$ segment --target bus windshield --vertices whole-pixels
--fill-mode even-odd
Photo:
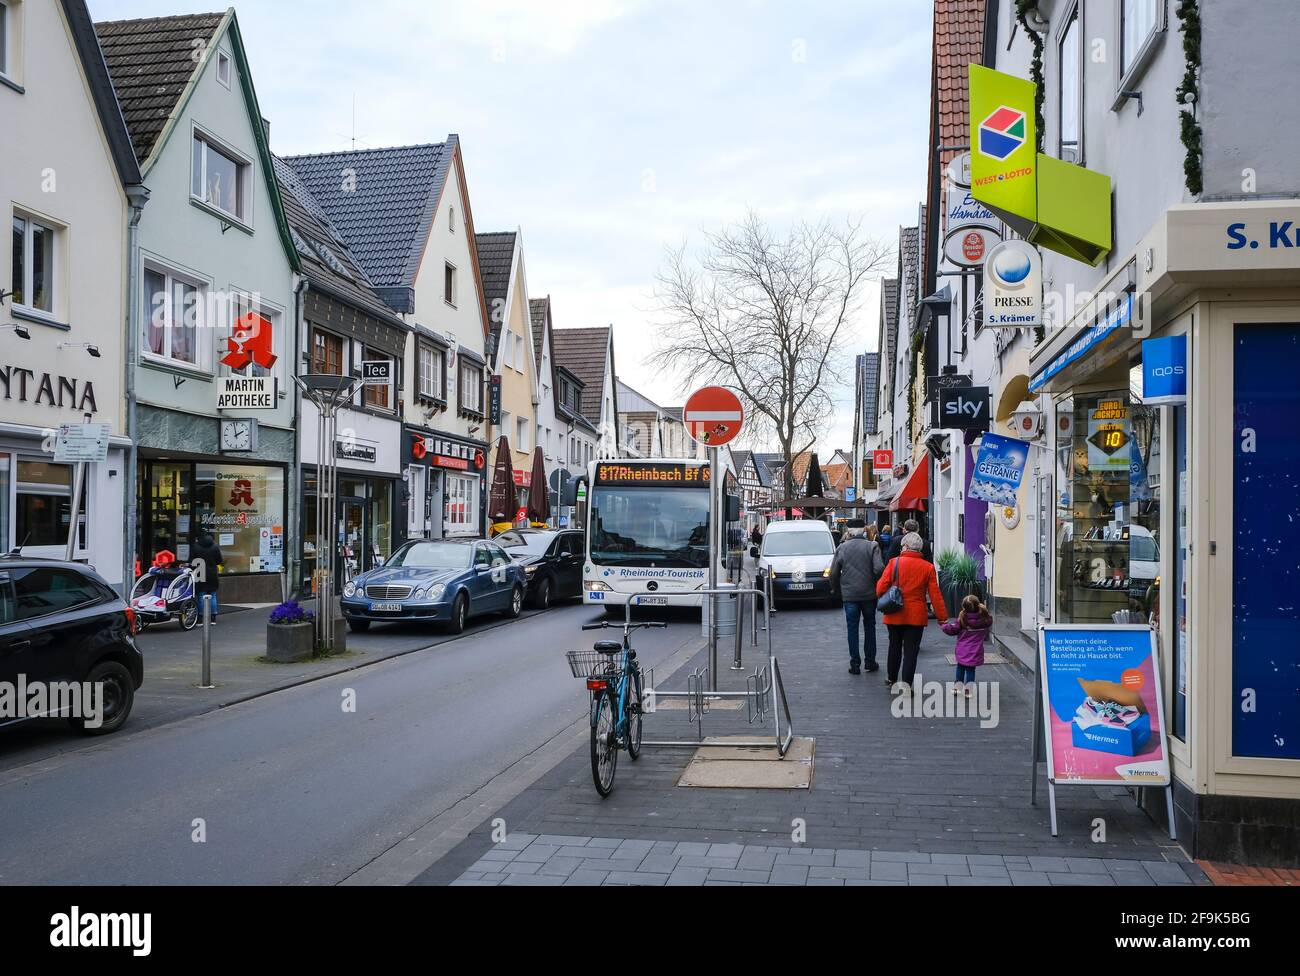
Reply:
[[[708,566],[708,491],[704,488],[608,487],[596,486],[593,492],[589,558],[593,563],[642,566],[703,568]]]

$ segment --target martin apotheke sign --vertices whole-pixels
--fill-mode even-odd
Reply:
[[[221,410],[272,410],[277,406],[278,400],[276,380],[270,376],[226,376],[217,378],[217,388],[216,409]]]

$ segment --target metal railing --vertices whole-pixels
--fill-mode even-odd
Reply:
[[[709,640],[709,662],[688,674],[686,690],[664,690],[654,687],[652,668],[646,670],[645,696],[651,700],[675,698],[686,699],[688,721],[696,726],[696,738],[692,740],[646,740],[641,744],[664,747],[776,747],[780,756],[784,757],[793,738],[792,718],[777,658],[773,648],[773,631],[770,623],[771,603],[770,577],[762,590],[755,587],[716,588],[696,591],[703,596],[734,596],[738,599],[734,655],[730,670],[745,670],[742,661],[744,595],[750,604],[752,645],[758,647],[757,600],[761,595],[764,603],[764,630],[767,634],[767,660],[746,677],[746,689],[742,691],[720,691],[715,687],[718,668],[716,639]],[[741,699],[746,700],[748,722],[764,724],[770,711],[774,722],[773,738],[769,739],[705,741],[702,717],[708,713],[710,700]],[[625,624],[631,624],[631,603],[639,594],[630,593],[625,596]],[[717,613],[711,617],[711,631],[716,635]]]

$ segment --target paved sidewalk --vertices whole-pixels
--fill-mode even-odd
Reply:
[[[638,763],[621,754],[613,795],[602,801],[592,787],[587,747],[582,747],[487,820],[416,883],[541,884],[533,876],[577,883],[691,883],[844,883],[850,881],[972,884],[975,878],[1015,884],[1204,884],[1207,877],[1138,807],[1125,789],[1078,786],[1058,790],[1059,838],[1050,835],[1045,774],[1040,770],[1038,806],[1029,805],[1032,684],[1011,665],[985,666],[976,678],[996,684],[999,710],[997,727],[981,728],[979,718],[894,718],[883,672],[849,676],[842,613],[833,609],[784,610],[773,618],[775,642],[798,734],[816,737],[816,762],[812,790],[694,789],[675,786],[691,751],[647,747]],[[923,643],[918,671],[926,680],[951,681],[952,669],[943,659],[955,643],[931,624]],[[646,739],[692,736],[684,711],[661,710],[646,719]],[[744,731],[744,713],[729,727],[724,712],[705,716],[709,735]],[[660,687],[684,688],[689,670],[703,663],[704,651],[674,677],[655,676]],[[720,687],[744,687],[723,661]],[[490,842],[494,818],[504,821],[505,844]],[[590,862],[614,859],[606,850],[623,851],[618,869]],[[884,661],[885,629],[878,627],[879,648]],[[786,868],[808,867],[802,881]],[[492,861],[516,866],[490,871]],[[750,669],[758,655],[746,645]]]

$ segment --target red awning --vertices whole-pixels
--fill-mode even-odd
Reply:
[[[912,471],[890,503],[889,507],[890,511],[911,510],[924,510],[927,506],[930,491],[928,455],[923,453],[916,459]]]

